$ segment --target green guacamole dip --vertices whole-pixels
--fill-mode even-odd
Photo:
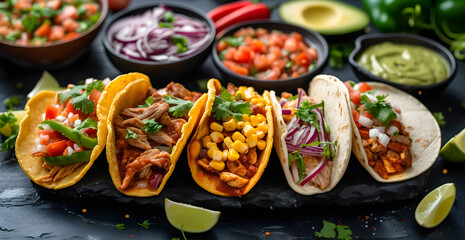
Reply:
[[[406,44],[398,44],[390,42],[383,42],[385,43],[376,44],[367,48],[358,59],[358,63],[375,75],[389,81],[402,84],[411,85],[429,85],[441,82],[449,76],[449,68],[444,59],[439,54],[434,51],[424,47]]]

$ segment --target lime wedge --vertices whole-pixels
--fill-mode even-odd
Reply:
[[[462,131],[447,142],[443,147],[440,152],[440,156],[446,160],[452,162],[465,162],[465,129],[462,130]]]
[[[211,210],[186,204],[175,202],[165,198],[165,212],[169,222],[174,227],[180,230],[182,229],[183,231],[193,233],[198,233],[205,232],[211,229],[217,222],[219,218],[221,212]]]
[[[24,110],[16,110],[10,112],[15,116],[17,120],[14,124],[15,125],[19,125],[19,124],[26,115],[26,111]],[[6,137],[12,136],[11,135],[12,130],[11,132],[12,125],[8,124],[7,124],[0,128],[0,134],[1,134]],[[5,114],[5,113],[0,113],[0,115]],[[7,112],[6,112],[7,115],[9,113]]]
[[[51,74],[46,71],[44,71],[41,77],[35,86],[32,90],[27,96],[28,99],[32,98],[35,95],[40,92],[45,90],[58,91],[64,90],[66,88],[61,87],[57,81]]]
[[[423,227],[428,228],[432,228],[438,225],[446,218],[450,211],[454,202],[456,194],[456,189],[454,183],[447,183],[435,189],[425,196],[419,204],[416,209],[415,214],[415,218],[418,224]]]

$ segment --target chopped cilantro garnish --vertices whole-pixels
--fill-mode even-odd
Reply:
[[[17,118],[10,112],[8,113],[4,113],[0,115],[0,128],[5,126],[6,125],[10,125],[11,131],[11,135],[1,143],[0,150],[1,152],[9,150],[14,149],[16,140],[19,130],[19,126],[15,123],[17,122]]]
[[[96,81],[86,85],[81,85],[75,86],[64,92],[59,95],[60,99],[60,104],[62,104],[70,98],[74,108],[86,114],[89,114],[95,111],[95,103],[89,100],[88,97],[94,89],[99,91],[103,91],[104,87],[102,81]]]
[[[352,231],[349,226],[345,225],[338,225],[337,224],[336,229],[338,233],[338,239],[341,240],[352,240]]]
[[[95,108],[94,102],[93,102],[89,100],[87,95],[86,94],[82,94],[82,95],[72,98],[71,101],[75,109],[84,113],[85,114],[89,114],[93,112]]]
[[[296,94],[291,97],[287,99],[288,101],[295,100],[298,98],[298,94]]]
[[[116,225],[116,226],[118,230],[125,230],[126,228],[125,229],[125,224],[121,223],[119,224]]]
[[[176,19],[172,11],[166,11],[163,16],[163,21],[165,22],[169,22],[171,23],[176,21]]]
[[[87,85],[86,90],[86,94],[89,95],[91,94],[89,93],[91,93],[93,89],[95,89],[102,92],[104,89],[104,85],[102,81],[95,81]]]
[[[170,105],[175,105],[170,107],[169,111],[174,117],[178,118],[183,116],[190,111],[191,108],[193,107],[194,103],[190,101],[181,99],[175,97],[169,96],[165,96],[164,95],[163,100],[164,101]]]
[[[320,232],[315,231],[315,236],[321,238],[329,238],[333,239],[336,238],[336,230],[337,232],[337,239],[342,240],[351,240],[352,238],[352,232],[349,226],[345,225],[337,225],[331,222],[329,222],[325,220],[323,220],[323,226]]]
[[[150,96],[145,100],[145,104],[142,105],[138,105],[138,108],[147,108],[153,104],[154,102],[154,97]]]
[[[224,50],[219,53],[219,57],[221,61],[224,61],[225,56],[228,51],[228,49],[226,49]]]
[[[148,220],[144,220],[146,221],[143,221],[143,223],[137,223],[138,225],[147,229],[149,229],[150,223],[149,224]]]
[[[293,67],[291,66],[294,66],[294,62],[292,61],[287,61],[285,64],[284,68],[285,70],[289,70]]]
[[[70,98],[76,97],[81,95],[81,90],[87,89],[85,88],[87,87],[83,85],[79,85],[77,86],[71,87],[70,90],[65,91],[63,92],[59,95],[60,99],[60,104],[62,104]]]
[[[445,127],[446,123],[444,116],[442,112],[437,112],[433,113],[433,115],[434,117],[438,123],[440,127],[441,128]]]
[[[367,111],[374,117],[380,120],[383,125],[387,127],[388,127],[390,122],[397,118],[397,114],[396,113],[392,108],[385,100],[386,96],[382,95],[376,96],[376,97],[378,101],[374,103],[372,103],[366,95],[367,94],[362,94],[360,101],[365,107],[363,108]]]
[[[224,37],[224,38],[220,40],[223,41],[228,45],[232,47],[238,47],[242,45],[244,45],[244,37],[236,37],[238,38],[227,36],[229,37]]]
[[[395,136],[398,136],[398,131],[396,131],[392,134]]]
[[[315,69],[316,68],[316,64],[314,63],[313,63],[309,65],[308,70],[309,71],[311,71]]]
[[[160,28],[172,28],[175,26],[171,23],[165,22],[159,22],[158,24]]]
[[[302,102],[297,110],[296,115],[299,118],[303,121],[305,121],[315,126],[319,133],[321,131],[320,126],[317,119],[316,114],[312,112],[312,109],[322,107],[320,108],[324,108],[324,101],[318,104],[312,105],[306,100]],[[326,131],[328,132],[328,128]]]
[[[76,131],[80,131],[78,130],[85,128],[90,128],[97,129],[97,125],[98,125],[97,121],[96,121],[91,118],[88,118],[83,121],[77,126],[72,130]]]
[[[127,134],[126,135],[126,139],[133,138],[133,139],[137,139],[137,134],[132,131],[128,129],[126,129]]]
[[[242,114],[251,114],[250,103],[241,101],[235,101],[232,95],[230,94],[223,88],[221,92],[221,97],[215,96],[215,98],[212,110],[213,116],[215,119],[220,120],[224,119],[230,116],[240,121],[242,120]]]
[[[177,53],[181,53],[187,51],[188,49],[188,45],[187,40],[184,36],[175,34],[173,36],[172,34],[171,41],[172,43],[177,45],[178,48]]]
[[[8,111],[10,111],[12,110],[17,106],[21,104],[21,99],[17,96],[15,95],[11,97],[4,100],[4,104],[6,105]]]
[[[154,133],[160,130],[160,129],[164,126],[155,121],[155,119],[145,119],[141,121],[146,125],[142,127],[142,130],[150,134]]]
[[[10,112],[6,113],[4,113],[0,115],[0,128],[4,127],[6,125],[13,125],[17,120],[15,116]]]
[[[409,137],[408,140],[411,142],[413,142],[413,139]]]
[[[349,81],[350,84],[352,88],[355,87],[356,83],[353,81]]]

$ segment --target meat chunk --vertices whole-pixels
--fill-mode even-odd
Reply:
[[[155,102],[155,103],[146,108],[127,108],[123,110],[120,114],[123,116],[131,118],[135,117],[141,119],[139,120],[148,119],[153,119],[158,120],[158,119],[161,115],[169,110],[169,106],[167,103],[163,102]]]
[[[248,184],[249,180],[241,177],[237,175],[230,172],[221,172],[220,175],[220,181],[234,188],[241,188]]]
[[[247,154],[248,162],[248,163],[252,165],[256,164],[258,159],[256,149],[256,147],[252,147],[254,148],[251,148]]]
[[[211,173],[215,173],[219,174],[219,171],[218,171],[209,165],[209,160],[207,158],[203,158],[198,160],[197,159],[197,164],[198,164],[207,171]]]
[[[145,167],[155,166],[164,170],[168,170],[171,164],[170,154],[164,151],[160,151],[159,149],[152,149],[142,153],[142,154],[133,161],[125,166],[125,175],[121,185],[120,184],[120,189],[124,190],[128,188],[135,174],[136,173],[142,171]]]
[[[156,132],[151,134],[148,134],[148,137],[156,143],[159,144],[167,146],[171,148],[176,143],[164,130],[160,130]]]
[[[253,113],[253,114],[257,115],[258,114],[263,114],[261,115],[266,116],[266,111],[264,107],[259,106],[252,104],[251,105],[251,109]]]
[[[390,136],[390,140],[393,141],[409,146],[411,145],[411,143],[409,139],[404,135],[398,135],[396,136]]]
[[[226,165],[228,169],[230,172],[235,174],[241,177],[242,177],[246,176],[247,172],[247,169],[242,165],[240,161],[234,161],[228,160],[226,163]]]
[[[330,182],[331,172],[332,162],[328,160],[328,164],[317,174],[310,180],[310,182],[321,189],[324,189],[328,187]],[[318,165],[322,159],[319,157],[304,155],[303,157],[306,168],[305,170],[306,174],[310,174]]]
[[[137,135],[137,138],[126,138],[126,142],[127,141],[129,145],[142,149],[147,150],[151,149],[151,145],[149,143],[147,139],[147,136],[141,129],[133,127],[128,127],[127,129],[133,132]]]
[[[238,87],[237,87],[233,84],[232,83],[228,83],[227,88],[226,87],[227,92],[234,96],[238,89]]]
[[[130,118],[123,121],[123,125],[126,126],[132,126],[136,128],[141,128],[145,125],[139,118],[133,117],[134,118]]]

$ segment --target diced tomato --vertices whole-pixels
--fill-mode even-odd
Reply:
[[[292,38],[287,39],[284,43],[284,47],[283,48],[291,52],[296,52],[298,48],[298,45],[296,39]]]
[[[295,78],[299,76],[299,73],[297,72],[293,72],[291,76],[293,78]]]
[[[261,54],[257,54],[254,59],[254,66],[257,70],[261,70],[267,68],[268,66],[267,62],[267,58],[266,55]]]
[[[56,10],[60,7],[61,3],[61,1],[59,0],[51,0],[47,2],[46,5],[52,9],[52,10]]]
[[[66,148],[67,148],[67,143],[66,145],[67,140],[60,140],[62,141],[55,142],[48,145],[46,147],[47,152],[50,157],[58,156],[62,155]]]
[[[48,37],[51,32],[51,25],[50,21],[44,21],[44,22],[40,27],[36,29],[34,33],[36,36],[43,37]]]
[[[365,82],[362,82],[357,85],[359,85],[359,89],[357,89],[361,92],[359,93],[364,93],[373,89]]]
[[[226,60],[223,62],[226,67],[232,71],[238,74],[246,76],[248,75],[248,69],[244,67],[242,67],[234,62]]]
[[[70,123],[71,122],[74,124],[75,121],[79,119],[79,115],[76,114],[72,116],[68,119]]]
[[[84,4],[83,3],[82,8],[86,9],[86,15],[91,15],[96,14],[99,8],[99,6],[97,4],[93,3],[86,3],[88,4]]]
[[[58,109],[55,107],[51,105],[48,105],[46,109],[45,116],[45,120],[49,120],[54,119],[57,117],[58,113]]]
[[[224,56],[224,59],[227,60],[233,61],[234,59],[235,51],[236,53],[237,49],[232,47],[228,48],[228,49]]]
[[[351,86],[351,81],[345,81],[344,84],[348,90],[350,94],[351,91],[353,91],[352,84]]]
[[[219,41],[217,46],[217,50],[218,52],[222,52],[222,51],[227,49],[228,46],[225,41]]]
[[[71,140],[67,140],[66,145],[72,148],[74,148],[74,146],[75,142]]]
[[[361,126],[359,123],[360,114],[354,109],[352,109],[352,113],[354,121],[358,128],[359,127]]]
[[[364,110],[364,105],[360,105],[359,107],[360,115],[362,115],[368,118],[373,119],[373,117],[369,112]]]
[[[310,60],[310,62],[316,62],[318,60],[318,56],[317,51],[313,48],[309,48],[307,51],[308,56]]]
[[[65,41],[73,39],[79,36],[80,34],[76,32],[70,32],[62,39]]]
[[[96,107],[100,98],[100,97],[102,94],[102,92],[96,89],[93,89],[89,96],[89,100],[93,102],[94,102],[95,106]]]
[[[78,17],[78,13],[76,7],[72,5],[66,5],[58,15],[56,15],[54,19],[56,23],[60,24],[66,19],[71,18],[77,20],[79,16]]]
[[[261,41],[257,39],[253,39],[251,43],[251,48],[253,52],[258,53],[266,53],[267,50],[265,44]]]
[[[250,62],[251,58],[250,52],[250,48],[245,46],[239,46],[238,51],[235,52],[234,57],[234,61],[238,62],[239,63],[246,63]]]
[[[63,20],[62,25],[65,31],[68,32],[75,32],[79,27],[79,23],[75,20],[71,18],[66,18],[68,19]]]
[[[85,131],[86,133],[89,137],[96,137],[97,129],[89,128]]]
[[[353,91],[349,93],[350,97],[350,98],[354,104],[358,106],[359,104],[360,106],[360,98],[361,96],[359,91]]]
[[[55,25],[51,27],[51,32],[49,36],[49,40],[51,41],[55,41],[62,40],[64,38],[65,32],[65,28],[63,26],[59,25]]]
[[[297,57],[297,63],[298,65],[303,66],[306,68],[308,68],[308,67],[311,63],[310,64],[310,60],[309,58],[305,52],[301,52]]]
[[[48,145],[50,143],[50,139],[49,135],[45,135],[43,134],[39,136],[39,141],[41,145]]]
[[[277,80],[280,74],[279,70],[275,68],[268,70],[265,72],[264,72],[257,74],[257,79],[266,80]]]
[[[16,9],[20,10],[23,9],[27,9],[31,8],[32,2],[33,1],[27,0],[18,0],[15,5],[14,5]]]

